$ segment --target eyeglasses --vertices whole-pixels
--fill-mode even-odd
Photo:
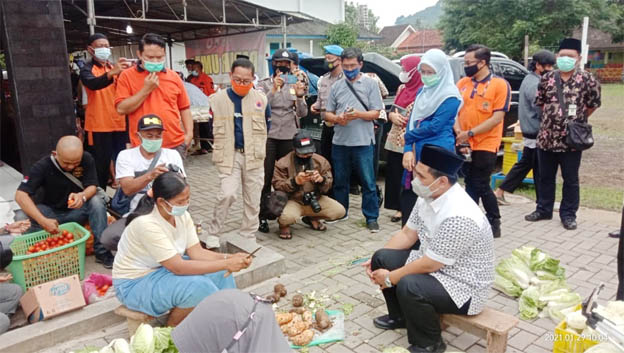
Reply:
[[[239,85],[243,85],[245,86],[250,84],[254,81],[250,80],[242,80],[237,78],[233,78],[232,81]]]

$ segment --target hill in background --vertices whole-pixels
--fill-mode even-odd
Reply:
[[[432,6],[408,16],[401,16],[396,19],[395,24],[398,25],[404,24],[408,24],[412,25],[416,29],[420,27],[429,28],[435,28],[443,12],[442,7],[441,1],[437,1],[436,5]]]

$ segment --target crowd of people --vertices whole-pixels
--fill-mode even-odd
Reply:
[[[574,229],[579,200],[578,172],[582,153],[566,143],[568,121],[584,122],[600,105],[600,86],[590,73],[579,70],[580,41],[568,38],[562,41],[557,54],[543,50],[534,54],[530,72],[520,87],[519,118],[524,138],[523,155],[496,192],[489,187],[501,143],[504,116],[511,104],[510,84],[490,72],[490,50],[481,44],[468,47],[464,57],[465,76],[456,83],[447,55],[439,49],[401,58],[400,86],[392,107],[386,112],[381,81],[362,72],[363,56],[359,49],[325,46],[326,73],[318,82],[318,100],[308,108],[309,81],[294,52],[280,49],[273,54],[271,76],[257,81],[253,62],[241,56],[231,64],[230,87],[217,90],[199,62],[186,60],[189,76],[185,79],[165,66],[165,40],[156,34],[147,34],[141,39],[136,60],[121,58],[112,64],[110,46],[104,34],[91,35],[87,48],[93,59],[81,68],[81,80],[86,92],[85,143],[75,136],[61,136],[54,151],[34,164],[20,185],[15,198],[27,218],[5,231],[29,232],[40,229],[56,234],[63,222],[88,222],[93,232],[96,261],[111,269],[117,298],[130,309],[157,316],[170,312],[168,325],[177,326],[197,307],[210,307],[229,298],[210,294],[237,287],[231,274],[251,266],[252,256],[245,253],[229,254],[219,253],[219,236],[242,187],[243,214],[239,234],[253,240],[257,231],[269,232],[271,219],[277,219],[280,239],[292,239],[291,226],[300,220],[315,231],[325,231],[328,224],[348,219],[350,186],[358,182],[362,191],[362,212],[371,233],[379,232],[380,195],[377,185],[376,157],[380,151],[378,119],[389,119],[392,125],[384,148],[388,150],[385,207],[394,211],[391,222],[401,222],[401,229],[363,265],[372,282],[382,288],[389,314],[374,319],[375,326],[384,329],[407,328],[410,352],[443,352],[439,313],[478,314],[485,306],[494,275],[494,239],[502,236],[499,203],[505,204],[504,192],[513,192],[531,168],[534,172],[538,208],[525,218],[528,222],[552,218],[556,170],[560,165],[564,182],[560,218],[565,229]],[[210,106],[212,124],[200,134],[212,142],[200,147],[211,154],[220,182],[206,236],[200,240],[188,209],[192,195],[183,164],[194,134],[189,85],[205,99],[197,104]],[[319,153],[311,135],[300,127],[300,121],[309,111],[322,115],[323,127]],[[0,282],[1,301],[0,312],[11,314],[16,308],[14,289]],[[111,204],[122,217],[108,225],[105,188],[113,182],[117,189]],[[7,266],[6,257],[0,257],[0,266]],[[457,182],[463,175],[465,189]]]

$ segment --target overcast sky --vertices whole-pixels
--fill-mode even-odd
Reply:
[[[354,3],[365,4],[371,9],[376,16],[379,16],[379,20],[377,25],[380,29],[386,26],[394,25],[396,18],[400,16],[407,16],[436,4],[438,0],[345,0],[345,2],[353,1]]]

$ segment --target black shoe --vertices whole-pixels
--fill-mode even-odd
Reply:
[[[608,233],[609,237],[614,238],[620,238],[621,232],[619,231],[613,231],[613,232]]]
[[[112,269],[113,267],[114,257],[109,251],[108,253],[101,255],[96,255],[96,257],[95,262],[101,264],[104,268],[108,269]]]
[[[258,230],[259,231],[263,233],[269,233],[270,230],[269,227],[268,221],[265,219],[261,219],[260,222]]]
[[[441,353],[445,352],[447,347],[442,338],[439,342],[433,345],[426,347],[421,347],[414,345],[412,345],[408,347],[408,351],[411,353]]]
[[[538,211],[534,211],[534,212],[530,214],[525,216],[525,220],[530,222],[534,222],[542,220],[550,220],[552,219],[552,215],[546,215],[539,212]]]
[[[495,219],[490,222],[493,235],[493,238],[500,238],[501,236],[501,224],[500,219]]]
[[[372,221],[367,223],[367,227],[372,233],[376,233],[379,232],[380,229],[378,224],[377,221]]]
[[[389,330],[393,330],[399,328],[406,328],[406,325],[404,320],[403,319],[399,319],[395,320],[390,318],[389,315],[384,315],[373,319],[374,326],[380,329]]]
[[[575,220],[576,219],[567,218],[569,219],[563,219],[562,222],[563,227],[567,230],[573,230],[577,229],[577,224]]]

